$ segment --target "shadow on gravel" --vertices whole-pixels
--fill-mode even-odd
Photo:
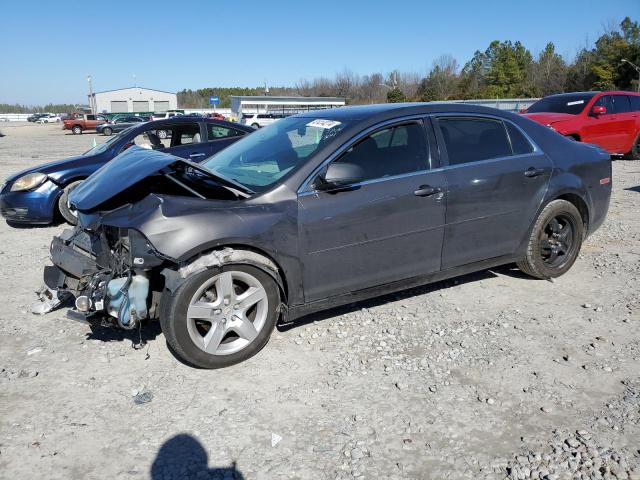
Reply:
[[[625,189],[625,190],[640,193],[640,185],[638,186],[630,187]]]
[[[315,321],[322,321],[337,316],[349,313],[366,308],[371,308],[397,301],[401,301],[412,297],[426,294],[464,284],[477,281],[496,277],[497,275],[490,270],[485,270],[465,275],[451,279],[420,286],[370,299],[334,308],[302,317],[296,320],[291,324],[282,326],[282,325],[277,326],[278,330],[282,332],[309,324]]]
[[[140,328],[136,328],[132,330],[123,330],[109,325],[93,324],[89,325],[90,331],[87,335],[87,339],[91,340],[95,339],[105,342],[123,341],[127,340],[131,341],[133,345],[143,345],[150,341],[154,340],[161,332],[160,324],[156,321],[144,322]]]
[[[161,447],[151,467],[151,480],[196,479],[244,480],[244,476],[236,467],[235,461],[230,467],[208,467],[208,455],[201,443],[191,435],[185,434],[179,434],[166,441]]]

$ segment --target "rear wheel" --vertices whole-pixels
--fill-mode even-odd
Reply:
[[[203,368],[221,368],[244,361],[259,352],[267,342],[277,320],[280,300],[277,285],[271,276],[256,267],[245,265],[229,265],[219,269],[211,269],[192,276],[173,293],[166,290],[163,295],[160,317],[161,327],[168,343],[178,357],[189,364]]]
[[[157,136],[161,139],[166,139],[167,137],[167,131],[165,130],[157,130]]]
[[[63,192],[58,201],[58,208],[61,214],[65,221],[72,225],[77,225],[77,211],[71,207],[68,197],[72,190],[76,188],[82,181],[76,181],[71,183],[64,188]]]
[[[105,127],[102,131],[103,134],[107,136],[111,136],[113,132],[112,128],[108,127]]]
[[[257,129],[261,128],[259,127],[261,126],[257,123],[253,123],[251,126]]]
[[[72,133],[75,134],[82,134],[82,127],[78,125],[76,125],[72,127]]]
[[[537,219],[528,242],[526,257],[516,264],[522,271],[534,277],[542,279],[554,278],[562,275],[569,270],[577,258],[584,236],[584,224],[580,213],[574,205],[564,200],[554,200],[544,208]]]

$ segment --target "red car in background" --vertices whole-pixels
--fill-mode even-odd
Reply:
[[[579,92],[553,95],[545,97],[531,105],[523,115],[554,130],[563,135],[582,142],[596,144],[615,155],[623,155],[640,160],[640,93],[616,91],[606,92]]]

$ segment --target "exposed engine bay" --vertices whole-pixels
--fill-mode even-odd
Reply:
[[[142,235],[134,230],[103,226],[92,232],[78,227],[65,230],[60,236],[54,237],[50,251],[51,259],[54,265],[45,267],[44,277],[45,287],[38,292],[42,303],[34,306],[34,313],[44,313],[56,307],[70,297],[75,298],[75,306],[78,311],[86,314],[102,312],[113,318],[121,328],[132,329],[143,319],[154,316],[158,305],[153,302],[149,302],[152,284],[163,277],[156,276],[150,278],[149,271],[165,262],[163,256],[154,250]],[[161,291],[162,285],[153,285]]]

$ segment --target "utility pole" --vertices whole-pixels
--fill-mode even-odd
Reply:
[[[87,75],[87,79],[89,88],[89,98],[91,113],[95,115],[95,105],[92,88],[92,79],[91,75]]]
[[[621,63],[627,63],[633,68],[634,68],[639,75],[638,78],[637,91],[640,92],[640,67],[639,67],[633,63],[628,60],[624,58],[622,58],[621,61]]]

